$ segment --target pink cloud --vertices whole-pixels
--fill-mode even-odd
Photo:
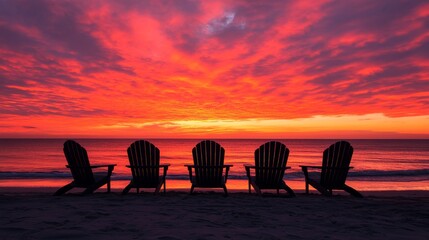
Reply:
[[[429,60],[426,52],[429,47],[427,4],[423,1],[386,1],[320,1],[316,2],[286,1],[172,1],[165,5],[155,1],[71,1],[1,1],[0,6],[0,110],[0,116],[44,117],[65,116],[79,124],[78,118],[110,119],[120,122],[136,119],[140,121],[170,121],[200,119],[248,119],[257,118],[278,119],[307,118],[315,115],[362,114],[380,113],[392,117],[429,115]]]

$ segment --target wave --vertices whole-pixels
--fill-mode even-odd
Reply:
[[[349,172],[348,177],[352,180],[373,180],[375,181],[380,180],[399,181],[408,179],[419,180],[429,180],[429,169],[419,169],[417,170],[388,170],[384,171],[378,170],[373,170],[353,171]],[[9,172],[5,171],[0,173],[0,180],[9,179],[69,179],[73,177],[70,172],[55,171],[43,172]],[[287,180],[301,179],[304,177],[302,172],[298,171],[291,171],[286,173],[285,178]],[[177,180],[189,180],[189,174],[168,174],[166,179]],[[118,180],[127,180],[131,179],[131,174],[114,173],[111,179]],[[227,177],[230,179],[247,179],[246,174],[231,174]]]
[[[71,172],[49,171],[51,172],[0,172],[0,179],[48,179],[69,178],[73,176],[69,173]]]
[[[416,170],[388,170],[384,171],[378,170],[371,170],[357,171],[353,171],[349,172],[348,176],[353,177],[408,177],[423,176],[427,176],[429,179],[429,169],[418,169]]]

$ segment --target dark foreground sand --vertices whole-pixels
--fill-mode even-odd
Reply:
[[[75,194],[58,197],[51,196],[49,191],[35,192],[4,190],[0,191],[0,239],[325,239],[429,239],[429,192],[407,192],[365,193],[366,198],[358,199],[347,196],[324,197],[316,194],[308,195],[300,194],[295,198],[278,197],[271,195],[263,197],[236,192],[225,198],[219,193],[199,193],[195,195],[189,195],[185,192],[169,192],[165,195],[155,195],[147,193],[122,196],[118,193],[97,193],[83,197]]]

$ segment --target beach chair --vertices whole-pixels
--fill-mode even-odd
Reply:
[[[332,196],[332,190],[343,190],[356,197],[363,197],[358,191],[347,185],[345,183],[349,169],[351,169],[350,164],[353,152],[353,148],[348,141],[339,141],[332,145],[323,152],[323,157],[322,166],[299,166],[301,167],[305,177],[305,186],[306,192],[308,195],[310,185],[323,194],[327,196]],[[313,172],[309,172],[308,169],[316,169],[320,171]]]
[[[283,179],[286,170],[291,168],[286,166],[289,154],[289,149],[283,144],[279,142],[274,141],[270,141],[260,146],[254,153],[255,165],[250,165],[246,164],[244,165],[248,179],[248,189],[251,194],[251,185],[260,196],[262,194],[261,189],[276,189],[279,195],[279,189],[284,189],[291,197],[295,196],[294,191],[287,185]],[[252,168],[254,171],[254,176],[252,176],[251,172]]]
[[[225,152],[224,148],[219,144],[213,141],[205,140],[197,144],[192,150],[194,165],[185,165],[188,169],[189,173],[189,177],[192,184],[190,192],[192,194],[195,187],[204,188],[223,188],[226,197],[228,195],[226,185],[229,170],[233,165],[224,164],[224,160]],[[194,174],[192,173],[194,168]],[[225,169],[225,174],[223,170],[223,169]]]
[[[64,144],[63,150],[68,163],[69,164],[65,166],[70,169],[74,180],[70,183],[57,190],[54,195],[61,195],[65,193],[75,187],[80,188],[86,188],[83,193],[85,194],[92,193],[97,189],[107,184],[107,192],[110,192],[110,178],[112,174],[115,164],[95,165],[90,165],[88,158],[87,151],[78,143],[72,140],[67,140]],[[92,169],[103,167],[107,167],[107,173],[103,172],[103,173],[93,172]]]
[[[127,194],[131,188],[136,188],[138,194],[140,188],[155,188],[155,193],[159,193],[162,186],[164,186],[164,194],[166,191],[166,176],[168,168],[170,164],[160,164],[160,150],[150,142],[143,140],[139,140],[131,144],[127,150],[130,165],[126,165],[126,167],[130,168],[132,175],[132,179],[128,185],[123,190],[122,194]],[[163,173],[160,177],[160,168],[163,168]]]

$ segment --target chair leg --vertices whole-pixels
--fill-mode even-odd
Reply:
[[[62,187],[54,193],[55,196],[59,196],[65,193],[70,190],[74,187],[74,182],[72,182]]]
[[[165,182],[164,181],[160,181],[160,182],[156,188],[155,190],[155,194],[158,194],[160,191],[163,184],[164,186],[164,194],[165,192]]]
[[[221,186],[223,187],[224,191],[224,195],[225,197],[229,195],[228,194],[227,190],[226,185]]]
[[[286,184],[284,184],[284,188],[291,197],[295,197],[296,196],[293,190]]]
[[[251,193],[251,184],[249,180],[248,182],[248,191],[250,195]]]
[[[262,193],[259,187],[253,184],[252,185],[253,187],[256,192],[259,196],[262,196]]]
[[[107,183],[107,193],[110,193],[111,189],[111,185],[110,178]]]
[[[352,196],[360,198],[363,198],[363,196],[357,191],[351,187],[346,185],[345,184],[343,188],[344,190],[345,191],[351,194]]]
[[[332,189],[326,189],[323,191],[321,191],[322,194],[329,197],[332,196]]]
[[[307,181],[305,181],[305,188],[306,194],[309,194],[309,185]]]
[[[132,187],[132,183],[131,183],[127,185],[122,192],[122,195],[124,195],[128,193]]]
[[[192,184],[190,191],[190,194],[193,194],[194,189],[194,185]]]
[[[93,193],[97,188],[98,190],[98,187],[91,186],[91,187],[86,188],[82,194],[89,194]]]
[[[320,183],[314,181],[310,181],[310,180],[305,183],[310,185],[322,194],[326,196],[330,196],[330,194],[329,189],[326,188],[321,185],[320,184]]]

